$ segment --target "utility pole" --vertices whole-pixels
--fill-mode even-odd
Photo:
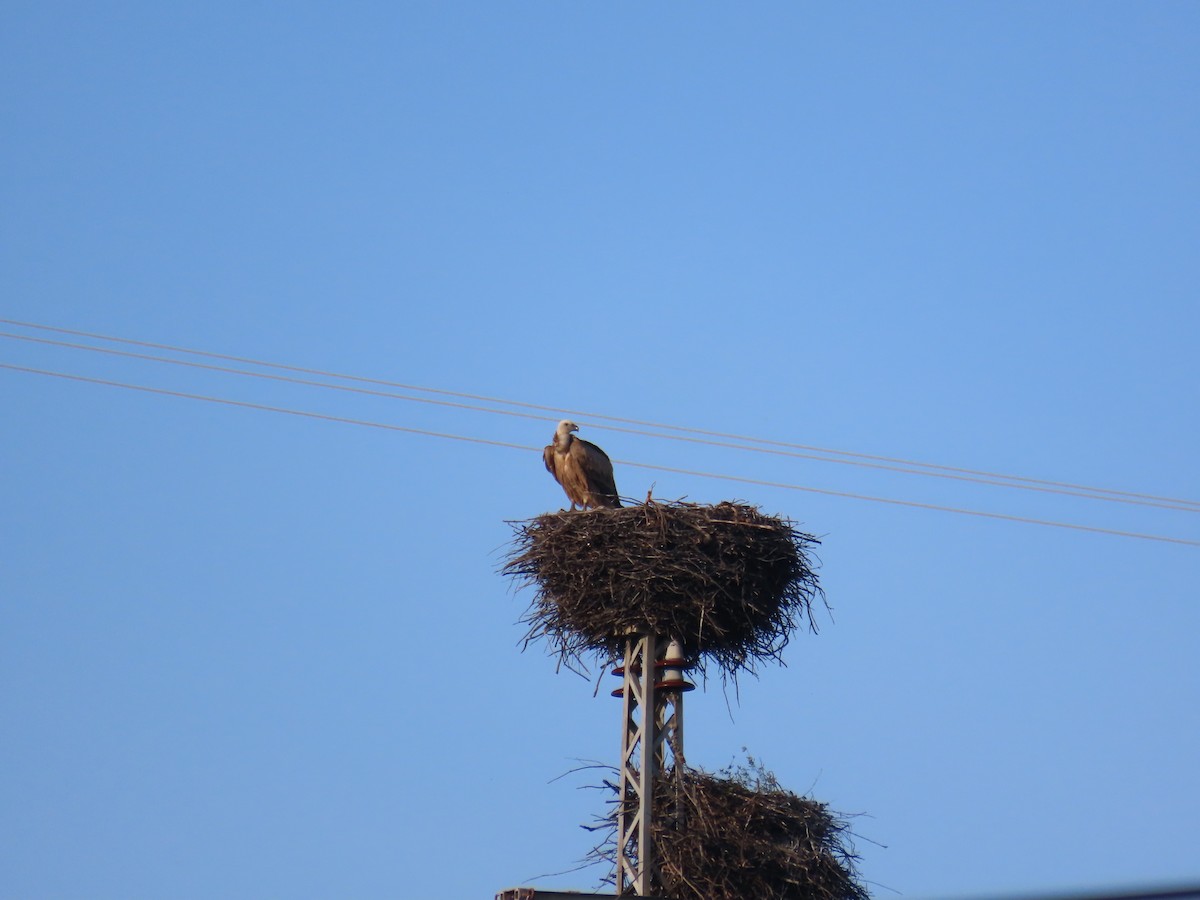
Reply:
[[[791,884],[817,883],[808,872],[818,861],[853,888],[841,900],[862,900],[865,896],[848,878],[839,861],[853,856],[835,845],[840,826],[819,806],[776,790],[773,779],[721,777],[687,767],[684,752],[684,694],[696,687],[685,677],[695,663],[730,678],[760,662],[777,661],[795,626],[812,621],[812,601],[824,597],[806,550],[818,540],[797,530],[791,522],[742,503],[658,503],[648,496],[644,505],[545,515],[515,526],[519,540],[503,572],[537,587],[537,595],[521,622],[529,626],[525,643],[541,638],[568,664],[594,654],[606,662],[614,659],[621,686],[611,693],[621,700],[621,738],[615,804],[603,822],[614,829],[588,858],[616,863],[610,879],[617,897],[650,899],[672,893],[718,900],[748,897],[781,895]],[[708,848],[723,829],[751,855]],[[831,852],[805,838],[810,819],[831,835]],[[774,802],[783,828],[761,826],[756,808]],[[533,900],[543,892],[521,887],[501,900]],[[759,854],[779,864],[765,867],[747,864]]]
[[[681,779],[685,760],[683,749],[683,693],[695,688],[683,675],[689,666],[678,643],[649,630],[627,634],[623,662],[612,674],[623,676],[623,686],[612,693],[622,699],[622,728],[618,796],[616,843],[616,896],[648,897],[661,887],[653,839],[655,784],[668,769]]]

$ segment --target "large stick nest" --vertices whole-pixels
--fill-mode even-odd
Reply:
[[[856,867],[858,858],[850,842],[849,825],[820,802],[788,792],[779,785],[772,774],[750,760],[751,766],[715,775],[699,770],[668,771],[656,782],[651,832],[658,873],[655,892],[673,900],[742,900],[761,897],[776,900],[868,900],[869,894],[860,882]],[[595,859],[616,865],[615,808],[601,827],[611,828],[614,838],[592,852]]]
[[[814,631],[813,601],[824,596],[808,552],[819,540],[797,530],[791,522],[764,514],[754,507],[726,501],[715,505],[649,502],[641,506],[542,515],[529,521],[513,523],[517,536],[504,573],[537,588],[536,596],[521,620],[530,627],[524,643],[543,638],[566,665],[583,664],[585,656],[595,654],[605,661],[620,657],[628,632],[651,630],[680,641],[689,659],[706,671],[706,663],[714,663],[724,677],[755,669],[757,661],[779,660],[794,628],[803,621]]]

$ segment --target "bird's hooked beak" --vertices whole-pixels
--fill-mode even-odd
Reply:
[[[568,428],[568,432],[576,432],[579,430],[579,426],[575,423],[571,423]]]

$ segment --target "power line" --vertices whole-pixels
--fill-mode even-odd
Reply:
[[[982,476],[958,474],[969,470],[938,471],[848,458],[843,459],[775,448],[771,446],[753,446],[679,434],[666,434],[612,425],[596,425],[607,430],[643,436],[767,454],[1015,489],[1187,512],[1200,512],[1200,506],[1192,501],[1113,492],[1096,488],[1053,487],[1048,483],[1024,483],[1013,476]],[[5,332],[0,332],[0,338],[16,340],[236,375],[400,400],[543,421],[543,415],[357,387],[160,356]],[[322,376],[395,386],[400,384],[283,365],[117,338],[104,338],[86,333],[69,332],[107,340],[166,349],[172,351],[240,361],[253,365],[318,374]],[[408,390],[443,393],[467,397],[475,396],[403,385]],[[46,326],[30,326],[55,331],[69,331]],[[676,427],[648,423],[652,427],[660,429]],[[778,442],[761,441],[761,443],[789,446]],[[512,402],[489,399],[488,403],[504,403]],[[695,433],[720,433],[678,429]],[[532,404],[514,404],[528,407]],[[557,413],[567,412],[556,408]]]
[[[267,373],[71,342],[0,332],[0,338],[16,340],[223,373],[399,400],[543,421],[544,415],[481,406],[473,404],[399,394],[394,392],[336,384],[291,376]],[[1005,482],[944,472],[926,471],[849,459],[839,459],[765,447],[756,447],[683,435],[661,434],[638,429],[615,426],[597,426],[607,430],[649,437],[797,458],[989,485],[999,487],[1078,497],[1094,500],[1200,513],[1200,508],[1179,504],[1110,496],[1065,489]]]
[[[1066,492],[1084,492],[1074,495],[1095,498],[1126,498],[1130,500],[1151,501],[1150,505],[1169,504],[1169,508],[1200,510],[1200,501],[1001,473],[814,446],[630,418],[578,411],[463,392],[414,385],[398,382],[182,347],[4,318],[0,318],[0,323],[80,337],[215,359],[304,374],[471,400],[549,413],[559,416],[574,413],[589,419],[737,441],[756,446],[735,448],[766,452],[763,447],[787,448],[826,455],[812,457],[790,454],[828,462],[841,461],[827,457],[837,456],[967,476],[1007,482],[1015,486],[1040,486]],[[623,430],[610,425],[593,424],[598,428]],[[651,436],[674,439],[670,435],[656,434]],[[899,469],[913,474],[910,469]]]
[[[511,416],[545,422],[545,415],[525,413],[441,400],[410,396],[393,392],[339,384],[210,364],[101,347],[0,332],[0,338],[11,339],[141,360],[259,379],[321,388],[370,396]]]
[[[261,411],[266,411],[334,422],[468,442],[528,451],[540,451],[540,448],[488,439],[470,437],[354,418],[333,415],[179,391],[68,373],[39,369],[0,362],[0,368],[94,384],[114,387],[179,398],[196,400]]]
[[[825,489],[791,483],[780,482],[617,459],[615,463],[632,467],[825,495],[949,513],[1122,537],[1200,547],[1200,541],[1163,535],[1150,534],[946,506]],[[260,411],[264,411],[341,423],[538,453],[541,448],[513,443],[414,428],[406,426],[210,396],[5,363],[0,363],[0,368],[39,375],[154,394],[214,403]]]

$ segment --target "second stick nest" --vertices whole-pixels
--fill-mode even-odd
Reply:
[[[712,774],[699,770],[668,771],[656,782],[651,833],[656,864],[653,893],[676,900],[745,900],[749,898],[777,898],[781,900],[870,900],[857,870],[858,857],[852,845],[849,823],[821,802],[786,791],[768,771],[751,759],[748,766]],[[608,831],[608,839],[590,853],[589,860],[617,866],[616,817],[620,802],[615,801],[608,815],[588,829]],[[637,807],[630,800],[630,815]]]
[[[813,603],[824,596],[808,552],[820,541],[785,520],[764,514],[754,507],[729,501],[712,505],[650,502],[634,507],[548,514],[514,525],[518,538],[503,572],[536,587],[536,597],[522,619],[529,627],[525,643],[543,638],[568,666],[594,654],[605,661],[620,657],[627,633],[650,630],[681,642],[686,655],[704,671],[710,662],[724,675],[735,676],[764,660],[779,660],[794,628],[802,622],[815,631]]]

